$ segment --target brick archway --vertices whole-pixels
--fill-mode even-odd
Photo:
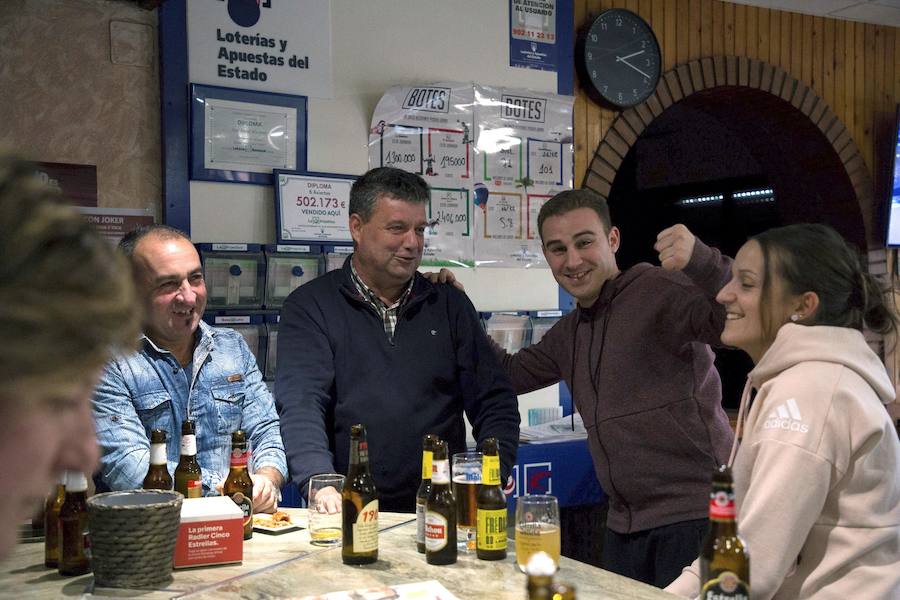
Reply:
[[[616,117],[596,150],[582,185],[608,198],[617,171],[629,150],[649,124],[672,105],[696,93],[718,87],[743,87],[771,94],[790,104],[804,115],[820,130],[841,162],[854,192],[865,230],[866,243],[870,249],[884,247],[873,210],[873,185],[862,156],[845,126],[815,91],[780,68],[759,60],[733,56],[718,56],[694,60],[677,66],[663,74],[655,93],[643,103],[623,111]]]

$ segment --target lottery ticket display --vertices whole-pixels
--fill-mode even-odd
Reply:
[[[540,208],[549,197],[573,185],[572,97],[460,83],[440,83],[424,86],[390,88],[374,110],[369,137],[369,167],[392,166],[422,175],[431,187],[423,266],[464,266],[545,267],[536,224]]]

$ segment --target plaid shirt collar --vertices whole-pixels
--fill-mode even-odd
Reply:
[[[383,321],[385,331],[392,340],[394,333],[400,308],[403,306],[409,297],[416,277],[411,278],[405,290],[395,302],[390,305],[385,304],[363,281],[358,274],[353,264],[351,256],[350,263],[351,277],[358,291],[366,302],[374,308],[381,317]]]

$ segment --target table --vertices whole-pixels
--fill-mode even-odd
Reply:
[[[525,577],[516,569],[512,542],[510,555],[503,561],[480,561],[473,555],[462,555],[455,565],[431,567],[415,549],[415,520],[412,514],[380,513],[379,561],[371,565],[353,567],[342,565],[339,546],[329,548],[310,545],[307,529],[276,536],[257,533],[244,546],[243,564],[175,571],[170,585],[156,590],[94,589],[92,575],[64,579],[43,565],[43,543],[21,544],[10,559],[0,565],[0,586],[4,596],[18,598],[101,597],[154,599],[161,598],[279,598],[434,579],[439,581],[460,599],[525,599]],[[557,580],[576,585],[579,600],[618,598],[633,600],[670,600],[676,597],[652,587],[567,558],[562,558]],[[287,509],[295,521],[305,525],[305,509]]]

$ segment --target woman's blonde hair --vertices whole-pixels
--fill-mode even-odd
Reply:
[[[52,390],[83,380],[105,364],[112,352],[133,349],[139,333],[139,318],[135,308],[135,295],[128,262],[72,207],[61,202],[57,194],[38,180],[33,166],[12,156],[0,154],[0,381],[7,391],[16,390],[20,393],[33,389]]]

